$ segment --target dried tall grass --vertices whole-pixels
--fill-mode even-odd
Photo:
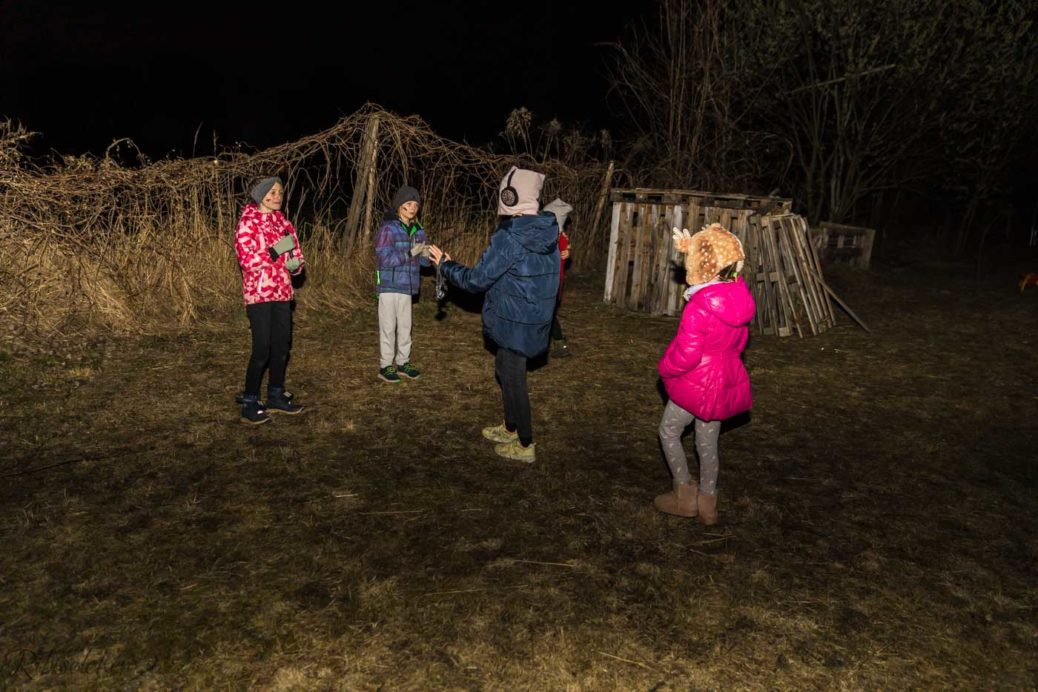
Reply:
[[[417,117],[400,117],[370,104],[321,133],[252,154],[239,148],[208,157],[150,162],[141,157],[131,166],[119,162],[125,142],[114,143],[104,157],[69,156],[43,166],[29,161],[22,153],[31,133],[9,122],[0,124],[0,294],[0,350],[17,350],[54,339],[70,340],[107,333],[154,333],[192,326],[240,302],[240,277],[233,249],[234,228],[252,180],[276,172],[287,179],[286,213],[299,229],[308,263],[305,299],[311,307],[344,313],[355,309],[372,296],[372,233],[395,188],[404,182],[416,186],[424,195],[423,220],[432,239],[461,261],[474,261],[494,226],[496,186],[501,174],[514,162],[546,172],[545,201],[559,195],[574,204],[574,265],[586,266],[602,259],[607,233],[601,228],[589,228],[606,167],[594,162],[578,169],[560,162],[497,154],[441,138]],[[359,175],[365,129],[373,117],[379,120],[371,222],[348,227],[346,216]]]

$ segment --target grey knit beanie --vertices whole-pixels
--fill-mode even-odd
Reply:
[[[414,201],[420,204],[422,200],[420,195],[416,188],[407,185],[403,185],[395,192],[392,198],[391,204],[393,211],[397,210],[404,204],[409,201]]]
[[[284,187],[282,180],[277,176],[260,179],[250,190],[250,196],[257,204],[261,204],[264,198],[275,184],[279,184]]]

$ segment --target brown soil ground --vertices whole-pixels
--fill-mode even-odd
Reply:
[[[1021,296],[1009,277],[976,282],[959,268],[920,264],[831,274],[832,284],[873,330],[867,334],[840,312],[838,327],[812,339],[753,337],[745,356],[756,394],[753,413],[727,425],[721,437],[720,525],[711,527],[654,513],[650,499],[670,484],[655,433],[663,406],[654,365],[678,323],[601,304],[601,276],[572,276],[563,313],[574,356],[545,363],[530,374],[539,457],[533,466],[497,459],[479,429],[500,419],[499,397],[475,312],[453,304],[439,321],[429,300],[416,305],[414,361],[425,371],[422,379],[393,386],[378,381],[376,319],[369,309],[346,322],[308,311],[301,291],[289,387],[309,411],[256,428],[240,425],[233,402],[248,353],[247,321],[239,309],[223,324],[182,336],[106,342],[81,358],[0,361],[0,537],[0,687],[365,689],[1034,688],[1038,679],[1038,502],[1036,488],[1038,413],[1038,288]]]

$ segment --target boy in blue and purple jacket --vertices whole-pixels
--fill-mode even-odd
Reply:
[[[420,266],[430,266],[428,239],[422,226],[416,220],[421,198],[417,190],[404,184],[394,193],[391,205],[392,211],[386,214],[376,236],[375,247],[377,270],[376,275],[380,340],[380,379],[392,383],[400,382],[399,372],[412,379],[417,379],[421,373],[410,361],[412,317],[412,298],[420,293]]]

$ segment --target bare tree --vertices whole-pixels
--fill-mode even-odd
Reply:
[[[658,25],[636,27],[625,41],[614,46],[613,87],[630,116],[636,140],[633,157],[644,163],[645,177],[669,185],[714,187],[735,183],[766,190],[776,186],[795,197],[811,221],[851,219],[861,214],[863,202],[889,191],[961,190],[957,198],[964,207],[956,244],[962,250],[978,209],[1001,185],[1022,133],[1038,119],[1038,32],[1034,31],[1035,0],[1006,0],[995,4],[977,0],[806,0],[794,3],[783,0],[659,0]]]
[[[906,184],[915,177],[933,173],[903,164],[909,159],[932,158],[936,142],[932,134],[941,117],[942,93],[953,82],[955,61],[948,58],[956,27],[944,19],[955,11],[954,4],[936,0],[891,0],[872,2],[805,0],[794,8],[779,0],[734,0],[730,18],[747,27],[746,44],[752,72],[770,84],[754,111],[765,125],[790,143],[796,168],[795,190],[812,222],[824,219],[842,221],[852,216],[862,200],[878,191]]]
[[[627,41],[611,45],[615,50],[611,73],[613,88],[627,112],[635,131],[636,153],[644,153],[651,163],[646,167],[657,183],[689,187],[708,187],[728,184],[732,168],[723,164],[737,142],[734,124],[732,91],[737,83],[737,75],[724,42],[730,38],[723,33],[721,3],[716,0],[661,0],[655,27],[642,26],[633,28]]]

